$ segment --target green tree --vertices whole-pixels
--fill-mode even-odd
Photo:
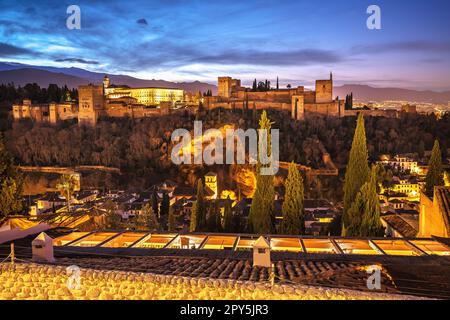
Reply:
[[[253,126],[256,126],[257,120],[257,114],[258,114],[256,106],[256,102],[253,102],[252,114],[252,118]]]
[[[10,215],[16,213],[20,213],[23,209],[23,199],[22,195],[23,185],[23,177],[18,170],[8,152],[3,142],[3,137],[0,132],[0,206],[0,217]]]
[[[74,192],[77,185],[77,180],[76,180],[74,175],[67,174],[63,174],[57,183],[56,187],[61,194],[66,200],[67,206],[67,211],[70,212],[71,210],[71,204],[72,196]]]
[[[285,197],[282,208],[283,218],[281,226],[281,231],[283,234],[294,235],[304,234],[304,192],[303,179],[296,165],[292,162],[289,166],[288,174],[285,186]]]
[[[380,237],[384,235],[384,229],[380,220],[380,207],[377,190],[376,191],[377,179],[377,167],[373,165],[369,179],[362,187],[358,193],[348,213],[352,222],[348,227],[346,231],[346,236],[363,237]]]
[[[263,234],[274,233],[275,229],[274,199],[275,195],[273,175],[263,175],[261,171],[264,166],[258,161],[256,168],[257,173],[256,182],[256,187],[250,210],[249,219],[249,230],[258,234]],[[267,130],[267,156],[271,158],[271,137],[270,132],[272,124],[265,111],[263,111],[260,120],[260,129]],[[259,141],[259,148],[262,149],[262,141]]]
[[[377,187],[378,183],[377,178],[377,166],[373,164],[370,175],[369,180],[361,189],[361,192],[366,203],[361,226],[361,236],[366,237],[372,236],[376,237],[380,237],[384,236],[384,228],[381,223],[380,219],[380,215],[381,211],[380,206]]]
[[[435,140],[428,166],[428,171],[425,180],[425,192],[429,197],[433,197],[434,187],[436,186],[440,186],[444,185],[444,179],[442,165],[442,159],[441,152],[438,140]]]
[[[205,231],[212,232],[216,232],[216,213],[217,215],[216,209],[216,205],[214,200],[211,200],[209,203],[207,211],[207,230]]]
[[[159,223],[157,218],[150,203],[146,203],[148,204],[145,204],[140,213],[137,215],[136,220],[136,224],[135,226],[137,230],[149,230],[154,231],[159,230]]]
[[[121,217],[117,212],[117,206],[113,201],[109,199],[104,203],[103,207],[105,211],[105,220],[106,228],[114,230],[120,229],[121,225]]]
[[[174,207],[170,207],[169,211],[168,224],[168,231],[171,232],[175,232],[176,230],[176,219],[175,214],[173,208]]]
[[[342,233],[346,236],[346,229],[354,222],[350,216],[349,211],[352,204],[361,188],[368,180],[369,175],[368,156],[368,152],[366,142],[366,138],[363,115],[360,113],[357,119],[357,123],[351,149],[350,151],[349,160],[346,170],[344,188],[344,202],[343,225]]]
[[[168,216],[169,211],[170,207],[170,201],[169,197],[167,193],[164,193],[163,196],[160,207],[160,216]]]
[[[232,210],[231,203],[232,202],[228,196],[226,203],[225,202],[224,215],[224,220],[223,227],[224,231],[230,233],[234,231],[233,228],[233,214]]]
[[[201,179],[198,179],[196,200],[193,207],[191,215],[190,228],[190,232],[194,232],[203,231],[206,226],[206,205],[204,193],[203,183]]]
[[[159,207],[157,191],[154,187],[151,198],[152,203],[152,207],[155,214],[159,217],[160,217]]]

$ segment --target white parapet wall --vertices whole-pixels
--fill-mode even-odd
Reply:
[[[389,300],[410,300],[419,298],[410,296],[371,292],[366,292],[299,285],[287,285],[240,281],[170,276],[131,272],[104,270],[80,269],[79,288],[68,289],[69,278],[77,275],[72,271],[67,273],[67,267],[62,266],[26,263],[0,263],[0,300],[20,299],[35,300],[65,300],[69,299],[94,300],[176,300],[180,299],[193,300],[222,300],[226,299],[235,300],[324,300],[328,299]],[[72,281],[72,286],[77,281]]]

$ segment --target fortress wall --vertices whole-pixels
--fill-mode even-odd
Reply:
[[[128,272],[108,270],[80,269],[80,289],[69,289],[67,285],[69,276],[65,266],[41,265],[28,263],[24,264],[20,263],[13,266],[9,263],[2,263],[0,267],[0,300],[9,300],[13,299],[26,300],[122,300],[126,299],[135,300],[178,300],[182,299],[191,300],[280,300],[284,299],[295,300],[317,300],[330,299],[375,300],[379,299],[414,300],[419,298],[409,296],[381,293],[366,292],[343,289],[338,289],[297,285],[276,284],[272,286],[270,283],[203,278],[158,275],[147,273]]]
[[[306,116],[310,115],[331,116],[335,117],[339,117],[339,103],[335,102],[331,102],[329,103],[325,103],[315,104],[305,103],[304,107],[305,113]]]
[[[249,107],[248,105],[249,110],[253,110],[253,103],[255,103],[257,110],[270,109],[285,110],[290,112],[291,108],[291,103],[263,101],[253,101],[249,100]],[[227,109],[233,109],[233,105],[237,109],[243,109],[245,102],[243,101],[237,101],[235,102],[217,102],[209,103],[207,106],[208,109],[222,108]]]

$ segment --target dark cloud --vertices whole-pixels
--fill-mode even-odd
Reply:
[[[7,57],[19,55],[32,55],[36,54],[32,51],[28,49],[22,48],[12,45],[5,43],[1,43],[0,41],[0,57]]]
[[[354,46],[352,49],[353,52],[358,54],[361,53],[380,53],[403,52],[414,52],[443,53],[450,53],[450,42],[440,42],[418,41],[411,41],[407,42],[394,42],[381,44],[367,45],[362,45]]]
[[[229,51],[215,55],[201,56],[197,58],[193,58],[191,62],[226,64],[232,65],[236,64],[259,65],[272,65],[276,66],[301,65],[309,65],[319,63],[335,63],[343,61],[343,58],[339,55],[331,51],[315,49],[305,49],[301,50],[286,51],[282,52],[245,50],[246,51]]]
[[[93,65],[97,65],[100,63],[97,61],[87,60],[79,58],[61,58],[53,60],[56,62],[71,62],[85,64]]]
[[[144,18],[140,18],[142,19],[138,19],[137,22],[140,26],[141,25],[147,26],[148,24],[147,20]]]

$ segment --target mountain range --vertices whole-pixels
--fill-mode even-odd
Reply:
[[[24,86],[28,83],[36,83],[42,87],[47,87],[51,82],[60,85],[58,86],[66,85],[71,88],[90,83],[101,83],[105,73],[92,72],[77,67],[63,68],[44,66],[37,66],[7,62],[0,62],[0,83],[9,83],[13,82],[16,85]],[[352,92],[355,99],[365,101],[384,101],[389,100],[422,102],[443,103],[447,104],[450,100],[450,91],[442,92],[413,90],[398,88],[377,88],[366,85],[350,84],[344,84],[346,85],[334,87],[334,95],[343,98],[348,94]],[[193,93],[211,90],[213,94],[217,94],[217,86],[212,84],[197,81],[191,82],[173,82],[162,80],[150,80],[140,79],[125,75],[118,75],[108,74],[112,84],[127,85],[131,87],[149,87],[178,88]]]
[[[105,74],[89,71],[79,68],[69,67],[71,68],[62,68],[43,66],[36,66],[6,62],[0,62],[0,83],[6,84],[12,82],[16,85],[24,86],[28,83],[36,83],[42,87],[46,87],[51,83],[61,86],[66,85],[70,88],[73,88],[90,83],[101,84]],[[125,85],[132,87],[149,87],[176,88],[195,93],[199,92],[205,92],[212,89],[213,94],[217,94],[217,86],[207,83],[197,81],[189,82],[173,82],[162,80],[148,80],[140,79],[125,75],[121,75],[107,74],[112,84]]]
[[[346,95],[353,92],[354,99],[361,100],[366,102],[371,101],[386,101],[388,100],[401,101],[422,102],[439,103],[447,104],[450,100],[450,91],[443,92],[410,90],[411,89],[391,88],[376,88],[365,85],[348,84],[338,87],[334,87],[334,95],[344,98]]]

